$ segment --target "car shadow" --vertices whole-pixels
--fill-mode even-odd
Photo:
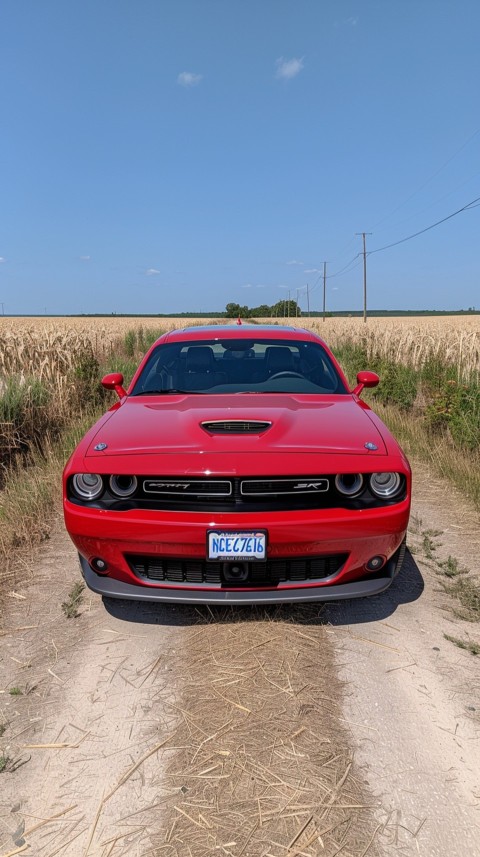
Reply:
[[[316,602],[275,605],[232,606],[168,604],[157,602],[132,601],[102,597],[105,608],[112,617],[126,622],[176,627],[183,627],[201,624],[223,623],[240,623],[266,621],[293,622],[304,625],[330,624],[336,626],[379,621],[391,616],[400,605],[416,601],[422,594],[424,587],[423,577],[411,553],[407,548],[402,569],[389,588],[381,594],[369,597],[328,602]]]

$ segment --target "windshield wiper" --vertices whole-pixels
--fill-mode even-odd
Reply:
[[[191,391],[172,388],[162,389],[146,390],[133,394],[134,396],[155,395],[181,394],[198,394],[203,395],[204,393],[200,391]]]

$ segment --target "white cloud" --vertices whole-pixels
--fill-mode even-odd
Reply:
[[[88,261],[92,258],[88,255],[82,255],[78,258],[83,261]]]
[[[160,271],[154,268],[150,268],[145,271],[147,276],[157,275],[160,274]]]
[[[304,270],[305,275],[306,274],[315,273],[319,273],[321,272],[320,269],[314,268],[310,268],[312,269],[308,269]]]
[[[197,85],[202,81],[203,75],[185,71],[178,75],[177,79],[177,83],[182,86],[187,88],[192,87]]]
[[[287,60],[281,57],[276,60],[276,77],[279,79],[289,80],[295,77],[300,73],[304,66],[304,62],[303,58],[294,58]]]
[[[253,286],[253,284],[249,283],[242,285],[241,288],[252,288]]]
[[[287,261],[286,264],[291,266],[293,265],[304,266],[305,263],[303,261],[295,260],[297,259],[294,259]]]
[[[333,23],[335,28],[346,27],[344,26],[351,27],[356,27],[359,20],[359,16],[351,16],[347,18],[342,20],[337,20]]]
[[[0,263],[1,263],[5,262],[5,258],[4,257],[0,257]]]

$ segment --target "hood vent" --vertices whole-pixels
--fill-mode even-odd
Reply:
[[[211,421],[205,421],[200,424],[207,432],[217,434],[258,434],[268,429],[273,424],[269,421],[259,420],[215,420]]]

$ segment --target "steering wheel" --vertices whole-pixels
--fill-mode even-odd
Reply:
[[[276,373],[268,378],[268,380],[271,380],[283,377],[292,377],[299,378],[305,380],[303,375],[294,371],[285,370]]]

